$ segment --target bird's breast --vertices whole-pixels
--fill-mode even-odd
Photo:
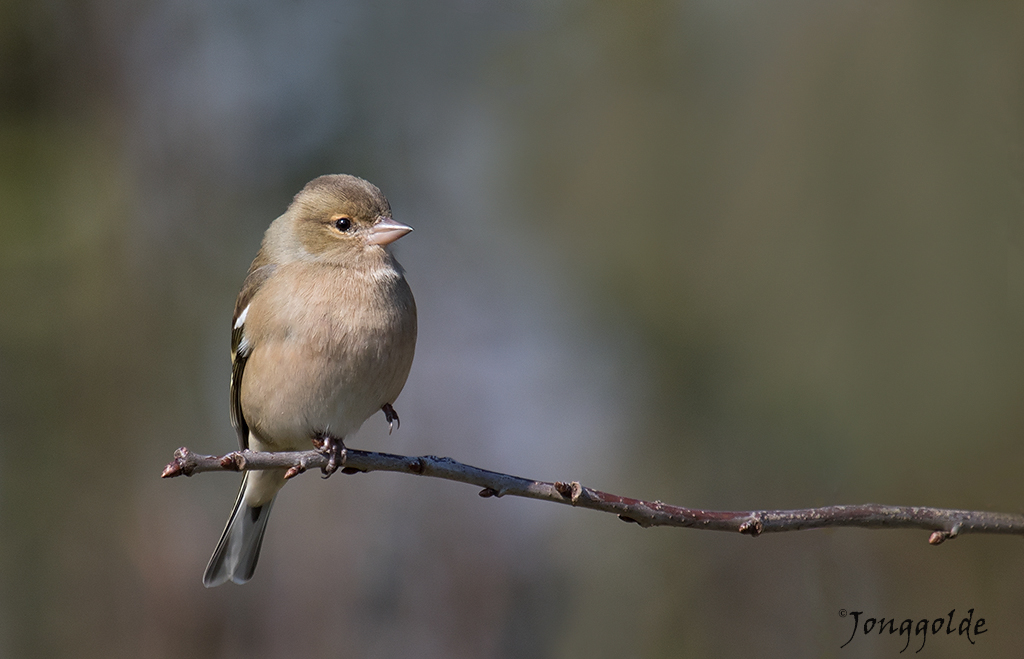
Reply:
[[[275,277],[255,297],[246,321],[246,335],[254,345],[241,382],[241,403],[244,417],[264,443],[283,449],[305,449],[314,433],[327,432],[339,438],[355,431],[366,419],[399,395],[411,366],[416,337],[416,307],[407,283],[397,271],[390,277],[347,272],[338,267],[317,276]],[[264,296],[279,303],[261,305]]]

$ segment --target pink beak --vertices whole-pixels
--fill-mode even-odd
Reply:
[[[381,216],[373,225],[370,232],[369,243],[377,245],[386,245],[392,243],[413,230],[413,228],[398,222],[389,217]]]

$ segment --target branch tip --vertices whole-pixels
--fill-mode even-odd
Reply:
[[[175,460],[165,466],[164,470],[161,474],[161,478],[169,478],[176,477],[182,474],[183,472],[181,465]]]
[[[195,469],[195,462],[189,450],[185,447],[180,447],[174,451],[174,460],[166,465],[161,475],[161,478],[170,478],[182,475],[191,476]]]

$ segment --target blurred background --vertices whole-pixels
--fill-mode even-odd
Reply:
[[[420,304],[420,341],[411,377],[397,404],[402,427],[388,438],[382,414],[371,418],[349,446],[400,453],[445,455],[485,468],[707,509],[785,508],[871,502],[1019,512],[1024,506],[1024,8],[1007,3],[619,2],[90,2],[6,0],[0,14],[0,657],[849,657],[898,655],[903,639],[862,635],[841,651],[853,625],[838,609],[901,619],[976,613],[990,629],[971,647],[963,637],[929,637],[923,656],[1016,656],[1024,615],[1024,544],[1015,537],[971,536],[930,548],[926,532],[843,529],[759,537],[627,525],[608,515],[532,501],[481,499],[470,486],[393,474],[296,478],[278,500],[255,579],[244,587],[202,588],[201,575],[235,498],[239,477],[221,473],[163,482],[157,477],[177,446],[221,454],[236,446],[227,411],[230,322],[234,298],[265,229],[307,180],[324,173],[351,172],[379,184],[414,233],[395,246]]]

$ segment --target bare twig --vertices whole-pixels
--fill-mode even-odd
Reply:
[[[869,528],[916,528],[932,531],[928,543],[936,545],[965,533],[1024,534],[1024,515],[1018,514],[917,507],[890,506],[874,504],[840,505],[798,510],[710,511],[686,508],[614,495],[584,487],[577,482],[553,482],[536,481],[473,467],[445,457],[429,456],[414,457],[347,449],[342,464],[343,473],[379,471],[401,472],[461,482],[481,487],[480,497],[517,496],[550,501],[617,514],[620,519],[644,526],[671,526],[735,532],[756,536],[763,533],[845,526]],[[198,455],[183,447],[175,451],[175,459],[162,471],[165,478],[211,471],[232,471],[285,468],[289,479],[311,468],[324,468],[329,459],[319,451],[289,452],[235,452],[222,456]]]

